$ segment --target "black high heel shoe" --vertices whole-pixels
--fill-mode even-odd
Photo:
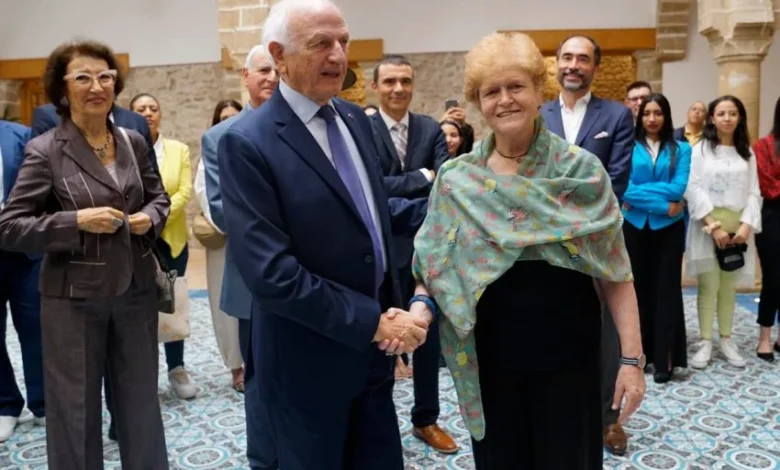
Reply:
[[[763,353],[757,351],[756,354],[758,358],[769,363],[773,363],[775,359],[774,353],[773,352]],[[776,350],[780,349],[776,344],[775,346],[775,350]]]
[[[653,377],[655,383],[660,384],[668,383],[672,379],[673,375],[673,368],[669,369],[671,370],[665,371],[658,371],[654,372]]]

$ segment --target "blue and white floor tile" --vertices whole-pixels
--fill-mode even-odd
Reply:
[[[678,374],[672,383],[659,386],[649,380],[647,397],[642,407],[626,426],[631,436],[629,454],[621,459],[605,454],[604,469],[617,470],[706,470],[780,470],[780,366],[757,361],[754,354],[757,333],[754,295],[739,298],[733,336],[748,361],[747,369],[733,368],[718,356],[708,370]],[[186,365],[199,389],[198,397],[190,401],[179,400],[169,388],[161,353],[160,394],[171,467],[181,469],[246,469],[243,397],[230,389],[230,373],[224,369],[216,345],[204,291],[192,293],[192,338],[186,343],[185,356]],[[434,452],[411,435],[410,409],[413,403],[412,381],[406,380],[397,383],[395,395],[403,441],[406,468],[416,470],[473,469],[469,438],[458,413],[455,390],[448,372],[441,368],[441,418],[439,424],[454,435],[462,450],[457,455],[445,456]],[[0,445],[0,469],[46,469],[44,428],[33,426],[30,413],[24,412],[23,421],[10,441]],[[699,340],[694,291],[686,291],[685,301],[690,345]],[[9,323],[7,340],[15,370],[21,371],[20,349],[13,328]],[[119,469],[119,456],[116,444],[105,440],[106,469]]]

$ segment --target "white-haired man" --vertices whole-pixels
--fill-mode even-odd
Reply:
[[[423,343],[437,307],[427,296],[412,301],[409,312],[390,307],[401,303],[398,270],[393,254],[392,234],[415,234],[424,217],[426,200],[387,199],[369,121],[359,106],[336,99],[347,73],[348,29],[338,8],[326,0],[284,0],[274,5],[263,29],[263,38],[282,76],[278,91],[267,103],[232,126],[220,140],[218,153],[227,234],[232,234],[228,249],[252,295],[250,361],[259,391],[257,408],[269,417],[270,430],[282,470],[402,470],[403,464],[400,436],[392,397],[394,354],[412,351]]]
[[[227,234],[223,211],[217,150],[219,140],[228,129],[249,114],[252,109],[258,108],[272,96],[278,85],[278,74],[265,46],[257,45],[248,54],[242,73],[243,79],[249,94],[249,101],[239,114],[210,128],[202,137],[202,162],[196,171],[205,173],[205,188],[208,204],[202,210],[217,228]],[[249,363],[249,348],[250,320],[252,297],[241,277],[228,249],[222,250],[211,250],[207,259],[207,266],[211,294],[210,301],[214,298],[216,305],[211,305],[214,326],[220,348],[238,348],[245,364]],[[243,383],[247,416],[247,454],[252,470],[273,470],[277,468],[275,447],[267,432],[268,424],[261,410],[256,410],[251,406],[258,401],[248,398],[256,392],[256,380],[252,380],[251,368],[246,367],[242,378],[233,376],[235,383]],[[223,357],[235,357],[235,351],[222,351]],[[226,245],[230,245],[233,238],[228,234]],[[214,296],[214,289],[219,289],[219,295]]]

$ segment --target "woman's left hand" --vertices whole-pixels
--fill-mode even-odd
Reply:
[[[152,222],[150,217],[146,214],[142,212],[138,212],[131,215],[128,220],[131,233],[138,235],[143,235],[147,233],[152,226]]]
[[[644,371],[638,367],[630,365],[621,365],[616,382],[613,404],[612,409],[616,410],[620,409],[621,403],[625,402],[618,418],[618,423],[623,424],[640,406],[646,390],[646,385],[644,375]]]
[[[749,225],[743,223],[740,226],[734,237],[731,239],[730,244],[734,245],[746,243],[751,233],[751,229]]]

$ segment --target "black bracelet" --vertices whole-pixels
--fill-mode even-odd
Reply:
[[[408,304],[408,309],[411,309],[411,305],[416,302],[424,302],[431,312],[434,320],[438,317],[438,308],[435,302],[431,297],[424,295],[416,295],[411,298]]]

